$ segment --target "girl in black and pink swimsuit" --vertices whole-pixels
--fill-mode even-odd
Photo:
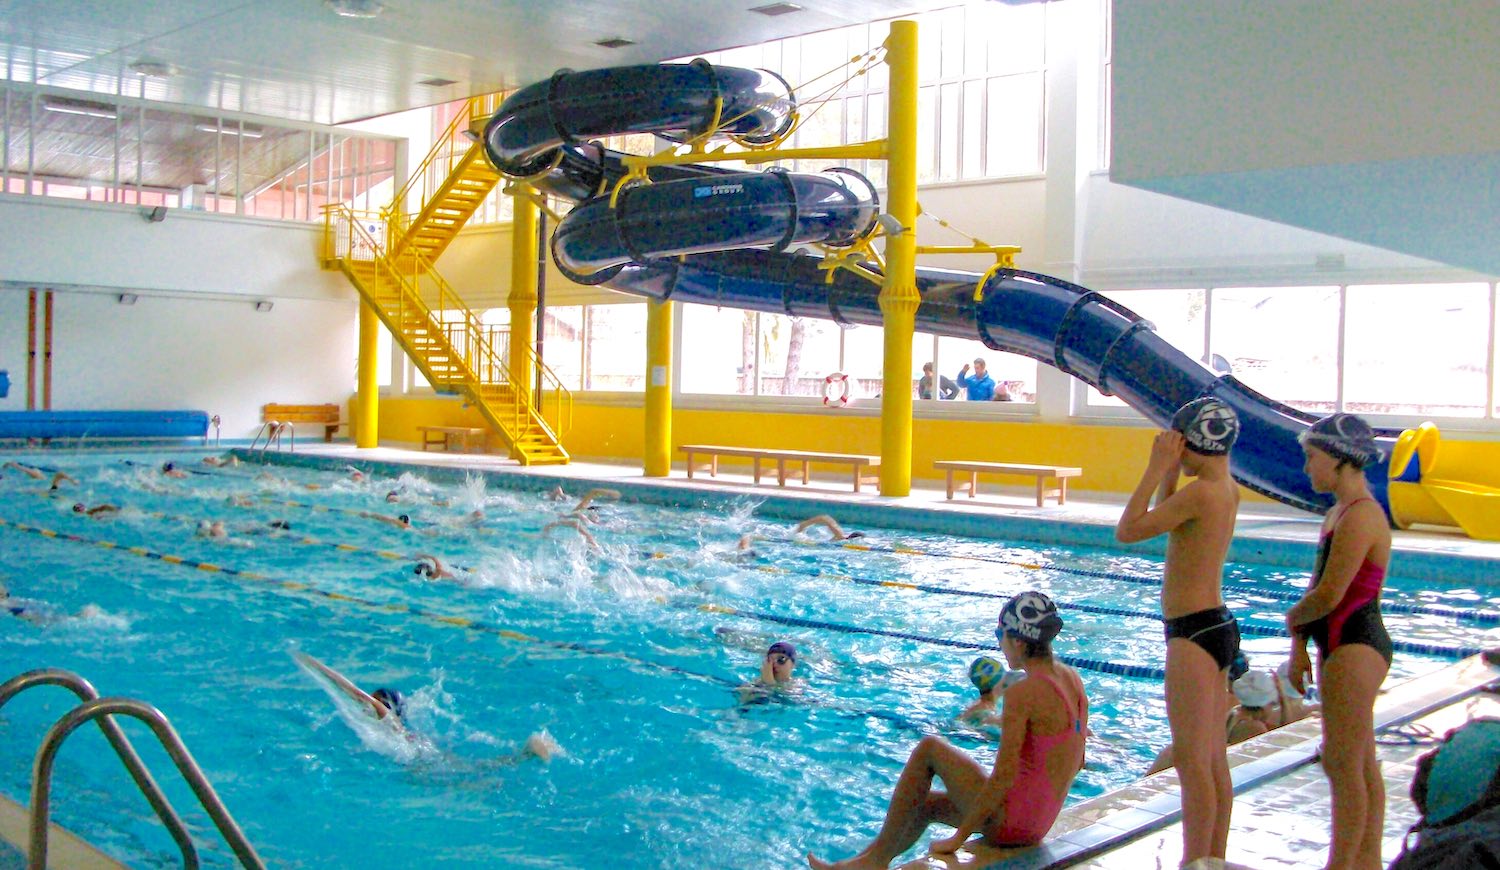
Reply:
[[[1306,472],[1314,490],[1335,495],[1335,502],[1325,519],[1309,590],[1287,613],[1286,620],[1293,639],[1289,671],[1293,685],[1301,692],[1312,667],[1306,648],[1309,637],[1318,648],[1318,678],[1323,698],[1323,766],[1332,792],[1333,826],[1328,868],[1380,867],[1385,794],[1374,738],[1374,702],[1391,664],[1393,646],[1380,615],[1380,594],[1390,556],[1391,536],[1386,513],[1372,495],[1363,470],[1381,457],[1372,429],[1358,417],[1340,413],[1318,420],[1302,436]]]

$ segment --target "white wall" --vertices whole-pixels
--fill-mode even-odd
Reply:
[[[259,405],[269,402],[345,404],[353,389],[356,347],[356,295],[342,275],[319,271],[316,254],[322,227],[232,219],[172,211],[163,223],[146,223],[134,209],[16,197],[0,198],[0,315],[0,369],[8,369],[13,385],[0,410],[25,410],[28,287],[54,288],[52,402],[54,409],[199,409],[222,416],[225,438],[249,438],[259,425]],[[118,294],[129,291],[138,297],[134,306],[117,303]],[[272,311],[261,313],[253,308],[259,299],[272,302]],[[38,362],[36,396],[41,405],[40,366]]]

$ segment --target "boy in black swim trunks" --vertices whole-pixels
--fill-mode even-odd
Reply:
[[[1117,525],[1116,538],[1125,544],[1168,534],[1162,600],[1167,643],[1165,695],[1183,807],[1183,864],[1205,857],[1225,858],[1233,797],[1226,755],[1225,731],[1227,670],[1239,649],[1238,622],[1222,603],[1221,589],[1223,565],[1234,530],[1239,494],[1229,469],[1229,452],[1239,432],[1239,422],[1233,410],[1210,396],[1185,404],[1173,418],[1171,429],[1156,435],[1147,467]],[[1179,472],[1195,479],[1178,491]],[[1158,498],[1154,508],[1149,505],[1154,492]]]

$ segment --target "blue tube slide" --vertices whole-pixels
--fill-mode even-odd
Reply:
[[[718,168],[689,166],[652,168],[652,185],[624,188],[612,214],[605,194],[624,173],[617,154],[579,137],[653,131],[675,139],[712,124],[714,97],[724,97],[723,117],[755,118],[760,126],[742,125],[735,134],[775,139],[785,101],[768,95],[766,74],[694,63],[559,74],[508,98],[485,129],[490,158],[504,173],[529,176],[539,188],[581,202],[561,223],[553,240],[554,258],[569,277],[647,297],[834,320],[844,326],[882,325],[877,283],[843,269],[828,274],[818,256],[784,252],[790,245],[815,241],[844,245],[867,233],[878,205],[864,178],[848,170],[817,175],[782,173],[727,173]],[[1302,471],[1303,453],[1297,439],[1316,417],[1268,398],[1229,375],[1219,375],[1159,337],[1150,323],[1101,293],[1049,276],[1012,268],[986,274],[918,267],[917,330],[978,341],[998,351],[1021,354],[1055,367],[1124,402],[1158,425],[1166,426],[1177,408],[1200,396],[1213,395],[1237,411],[1243,430],[1230,459],[1237,481],[1268,497],[1321,514],[1333,499],[1313,491]],[[1379,432],[1386,457],[1366,470],[1372,490],[1389,513],[1386,489],[1388,458],[1397,430]],[[764,113],[735,108],[759,99],[769,99]],[[589,77],[575,88],[572,78]]]

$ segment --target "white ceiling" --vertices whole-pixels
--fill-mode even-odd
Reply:
[[[382,0],[384,14],[368,20],[339,17],[321,0],[0,0],[0,71],[9,80],[307,122],[339,123],[532,83],[560,68],[583,69],[660,61],[954,5],[955,0],[797,0],[803,11],[772,17],[747,11],[770,0]],[[180,71],[171,78],[147,78],[128,69],[141,60],[168,62]],[[593,42],[617,36],[637,43],[617,50],[596,46]],[[457,83],[439,88],[417,84],[431,78],[452,79]]]

